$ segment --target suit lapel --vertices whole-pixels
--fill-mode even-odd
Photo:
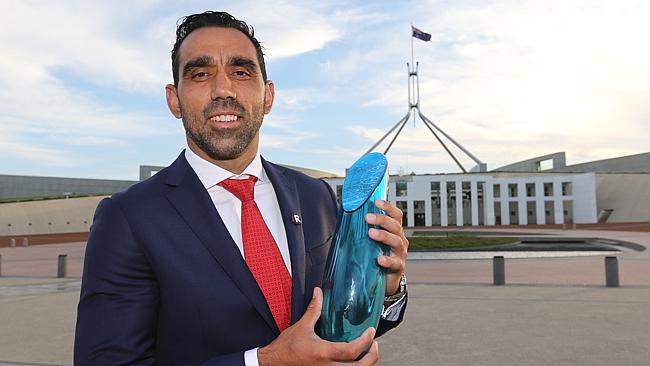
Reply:
[[[285,169],[276,165],[270,163],[262,159],[263,166],[272,184],[277,197],[287,238],[291,260],[292,274],[292,324],[299,320],[303,313],[305,308],[305,245],[303,229],[301,223],[295,223],[293,217],[295,214],[301,216],[301,210],[298,191],[297,192],[296,182],[285,174]]]
[[[167,184],[177,187],[168,194],[167,198],[207,249],[241,291],[251,302],[271,328],[279,335],[279,330],[267,305],[264,297],[235,243],[216,210],[209,195],[188,163],[183,154],[170,166],[167,180]]]

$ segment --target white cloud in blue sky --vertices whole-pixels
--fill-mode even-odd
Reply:
[[[209,9],[229,11],[253,25],[266,50],[268,75],[276,82],[277,100],[272,113],[266,118],[261,137],[263,155],[272,161],[341,173],[407,112],[406,62],[410,60],[409,22],[434,35],[428,44],[415,39],[415,54],[420,63],[421,110],[442,128],[492,167],[550,152],[567,151],[569,163],[648,151],[650,131],[650,47],[645,39],[649,33],[650,6],[641,1],[594,2],[574,1],[330,1],[191,1],[150,1],[91,1],[8,1],[0,18],[0,146],[0,174],[17,174],[136,179],[139,164],[167,165],[185,145],[182,127],[167,111],[163,88],[171,79],[169,56],[178,17]],[[393,171],[428,173],[457,171],[453,163],[421,123],[409,123],[389,154]]]

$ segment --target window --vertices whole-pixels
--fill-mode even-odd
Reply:
[[[407,202],[405,201],[396,201],[396,206],[403,211],[402,224],[405,228],[407,225],[407,216],[408,218],[407,209]]]
[[[431,195],[432,207],[436,208],[440,208],[440,182],[430,182]],[[435,218],[435,214],[434,212],[434,216]]]
[[[441,224],[441,182],[430,182],[431,198],[431,225],[436,226],[442,225]]]
[[[562,195],[564,196],[568,196],[572,195],[572,182],[562,182]]]
[[[425,226],[425,201],[414,201],[414,226]]]
[[[500,184],[494,184],[493,187],[493,194],[494,198],[499,198],[500,196]]]
[[[471,200],[471,183],[469,182],[462,182],[462,198],[464,199]]]
[[[430,187],[432,196],[433,195],[438,195],[440,191],[440,182],[430,182]]]
[[[526,193],[527,197],[533,197],[536,195],[535,192],[535,184],[533,183],[526,183]]]
[[[456,219],[456,199],[457,189],[456,182],[447,182],[447,225],[456,225],[457,220]],[[463,187],[458,187],[461,188]]]
[[[553,183],[544,183],[544,196],[553,196]]]
[[[547,159],[545,160],[536,162],[536,170],[538,171],[542,171],[549,170],[554,168],[554,163],[553,159]]]
[[[407,194],[407,182],[396,182],[396,196],[400,197],[408,195]]]
[[[456,190],[456,186],[455,182],[448,182],[447,185],[447,198],[448,208],[455,208],[456,204],[456,198],[455,194]]]
[[[518,195],[517,184],[508,184],[509,196],[510,197],[517,197]]]

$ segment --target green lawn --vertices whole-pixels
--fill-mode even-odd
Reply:
[[[447,235],[444,234],[440,236],[417,236],[409,237],[409,250],[444,249],[449,249],[468,248],[499,245],[510,244],[517,242],[518,238],[500,237],[479,237],[470,235],[451,234]]]

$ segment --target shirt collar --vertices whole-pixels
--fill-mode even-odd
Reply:
[[[216,185],[223,180],[231,178],[243,178],[249,176],[254,176],[258,178],[258,182],[267,183],[269,180],[263,168],[260,154],[258,150],[254,158],[249,165],[245,168],[241,174],[235,174],[212,163],[205,160],[192,151],[188,146],[185,150],[185,158],[197,175],[204,187],[208,189]]]

